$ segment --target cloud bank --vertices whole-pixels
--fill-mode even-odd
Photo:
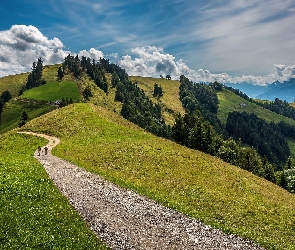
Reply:
[[[36,27],[29,25],[30,26],[22,25],[14,25],[8,30],[4,31],[0,31],[0,77],[30,71],[33,62],[37,60],[37,58],[41,57],[45,66],[46,65],[61,63],[69,53],[76,54],[69,51],[64,50],[64,44],[57,38],[50,39],[43,35]],[[101,51],[92,48],[88,51],[84,50],[78,53],[79,56],[85,56],[97,60],[101,57],[105,57]]]
[[[19,25],[14,25],[8,30],[4,31],[0,31],[0,76],[18,73],[26,71],[29,71],[32,64],[40,56],[45,64],[52,64],[60,62],[65,56],[67,52],[63,50],[63,43],[57,38],[49,39],[42,34],[37,28],[33,26]]]
[[[281,65],[273,65],[273,68],[268,76],[255,76],[251,75],[235,76],[231,76],[225,73],[214,74],[207,70],[203,69],[193,70],[188,67],[183,60],[176,60],[174,56],[169,54],[165,54],[162,48],[158,48],[154,46],[146,46],[148,47],[135,48],[131,50],[134,56],[126,55],[119,60],[119,65],[124,68],[125,68],[129,75],[151,76],[156,77],[163,75],[170,74],[173,79],[179,79],[179,75],[184,75],[194,82],[212,82],[217,81],[221,83],[242,83],[247,82],[256,85],[266,85],[277,80],[281,82],[288,80],[291,78],[295,78],[295,65],[291,66]]]
[[[266,85],[275,81],[283,82],[291,78],[295,78],[295,65],[291,66],[275,64],[268,75],[264,76],[245,75],[241,76],[231,76],[226,73],[221,73],[215,74],[205,69],[200,69],[196,70],[189,68],[182,59],[177,60],[173,55],[165,53],[163,49],[155,46],[147,46],[143,47],[136,47],[132,49],[130,54],[120,56],[116,53],[110,54],[109,57],[113,58],[115,63],[125,69],[129,75],[157,77],[164,75],[170,74],[173,79],[179,79],[179,75],[184,75],[194,82],[212,82],[217,81],[223,83],[249,83],[257,85]],[[7,75],[15,74],[30,71],[32,63],[41,57],[45,65],[52,64],[61,63],[69,53],[76,55],[76,53],[64,50],[64,46],[61,40],[55,37],[51,40],[45,36],[34,26],[18,25],[14,25],[8,30],[4,31],[0,31],[0,77]],[[79,57],[84,56],[97,60],[106,56],[103,52],[93,48],[87,50],[83,50],[77,53]]]

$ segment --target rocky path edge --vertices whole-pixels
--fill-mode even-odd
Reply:
[[[48,149],[48,155],[45,155],[43,150],[40,157],[38,154],[37,149],[33,156],[43,165],[49,176],[62,193],[66,196],[69,201],[100,239],[111,249],[178,249],[200,249],[205,250],[222,249],[226,250],[237,249],[264,249],[249,241],[233,235],[226,234],[220,231],[176,211],[163,206],[148,198],[140,195],[130,190],[119,187],[101,177],[88,172],[81,168],[71,163],[52,155],[51,151],[60,141],[58,138],[42,134],[31,132],[18,132],[36,136],[43,137],[49,141],[47,145]]]

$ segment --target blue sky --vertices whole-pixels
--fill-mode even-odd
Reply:
[[[295,76],[295,0],[211,0],[203,1],[163,0],[151,1],[137,0],[113,1],[105,0],[65,0],[61,1],[55,0],[41,1],[21,0],[15,1],[1,1],[0,14],[1,18],[0,27],[0,76],[30,70],[31,63],[41,56],[46,64],[59,63],[68,52],[97,58],[103,56],[125,68],[130,75],[153,76],[157,77],[161,74],[170,74],[177,80],[182,73],[194,81],[249,82],[256,84],[264,84],[279,80],[283,81]]]

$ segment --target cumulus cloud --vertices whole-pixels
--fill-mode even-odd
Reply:
[[[30,71],[33,62],[37,60],[40,56],[42,58],[44,65],[49,64],[47,65],[61,63],[69,53],[75,55],[77,55],[69,51],[65,51],[63,43],[57,38],[50,39],[42,34],[37,28],[31,25],[28,26],[24,25],[14,25],[8,30],[4,31],[0,31],[0,77],[7,75],[15,74]],[[104,53],[91,47],[90,51],[83,50],[78,53],[79,57],[84,56],[97,60],[104,57]]]
[[[131,50],[131,55],[125,55],[120,57],[118,53],[107,55],[112,58],[131,75],[159,77],[161,75],[171,75],[172,79],[179,79],[180,75],[184,75],[194,82],[212,82],[217,81],[223,83],[243,83],[245,82],[257,85],[266,85],[276,81],[282,82],[295,77],[295,65],[291,66],[279,64],[275,64],[268,75],[264,76],[245,75],[241,76],[231,76],[226,73],[215,74],[205,69],[200,69],[196,70],[189,68],[182,59],[178,60],[171,54],[164,53],[164,49],[154,46],[147,46],[145,47],[136,47]],[[65,51],[63,43],[57,38],[50,39],[42,34],[36,27],[23,25],[14,25],[8,30],[4,31],[0,31],[0,77],[7,75],[20,73],[30,71],[32,63],[41,57],[45,64],[54,64],[62,62],[69,53],[77,55],[69,51]],[[97,60],[105,57],[103,52],[94,48],[78,52],[79,57],[84,56]]]
[[[57,38],[50,39],[43,35],[36,27],[29,25],[30,26],[22,25],[14,25],[8,30],[4,31],[0,31],[0,76],[3,76],[22,72],[29,71],[32,64],[37,58],[41,57],[45,65],[46,64],[51,64],[60,63],[69,52],[63,51],[64,44]]]
[[[93,48],[92,47],[89,51],[83,50],[78,53],[79,58],[80,57],[84,56],[88,58],[88,57],[95,60],[99,60],[100,58],[104,58],[104,55],[102,51],[97,50]]]
[[[158,48],[153,46],[140,47],[142,48],[136,47],[131,50],[135,57],[128,55],[123,56],[119,61],[119,65],[124,68],[125,68],[129,75],[149,76],[158,77],[161,75],[171,74],[172,79],[179,79],[180,75],[184,75],[194,82],[212,82],[217,81],[223,83],[242,83],[247,82],[256,85],[266,85],[278,81],[282,82],[295,77],[295,65],[291,66],[281,65],[274,65],[269,75],[263,76],[245,75],[241,76],[231,76],[225,73],[214,74],[207,70],[203,69],[193,70],[188,67],[183,60],[176,60],[174,56],[169,54],[165,54],[162,48]]]

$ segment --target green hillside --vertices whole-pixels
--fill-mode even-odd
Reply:
[[[49,100],[52,104],[57,100],[65,99],[72,100],[75,102],[82,100],[81,94],[77,84],[70,75],[66,76],[62,81],[57,81],[56,77],[59,64],[53,65],[44,66],[42,76],[45,80],[46,84],[31,89],[24,92],[21,96],[17,97],[22,87],[27,82],[28,73],[21,74],[0,78],[0,93],[6,90],[10,91],[13,97],[5,106],[1,115],[0,126],[0,134],[17,127],[22,113],[24,111],[28,114],[29,120],[56,109],[55,105],[49,105]]]
[[[142,77],[134,76],[129,77],[132,82],[136,82],[139,87],[144,90],[147,96],[156,103],[160,103],[162,108],[162,112],[165,120],[168,124],[173,125],[174,123],[176,113],[184,114],[185,112],[179,99],[179,87],[180,83],[176,80],[169,80],[162,78]],[[156,83],[161,86],[163,90],[163,96],[159,100],[153,97],[154,85]]]
[[[236,167],[232,166],[206,154],[183,147],[168,140],[161,139],[146,132],[118,116],[114,113],[90,104],[75,104],[54,111],[29,122],[21,129],[53,135],[61,138],[61,143],[53,153],[93,172],[101,175],[113,182],[136,191],[169,206],[201,220],[206,223],[230,233],[234,233],[252,240],[272,249],[294,249],[295,199],[293,195],[273,184]]]
[[[15,134],[16,130],[6,133],[17,126],[21,112],[25,110],[29,115],[29,122],[20,130],[40,132],[61,138],[61,143],[52,153],[66,159],[92,172],[100,175],[119,185],[132,189],[159,202],[222,230],[254,241],[270,249],[295,249],[295,197],[285,190],[248,172],[198,151],[181,146],[171,141],[156,137],[124,119],[120,115],[122,104],[114,101],[115,88],[110,88],[107,94],[103,91],[84,73],[74,82],[68,74],[61,82],[56,81],[56,73],[59,65],[44,66],[43,75],[48,84],[26,91],[21,97],[14,98],[7,103],[3,112],[0,127],[0,176],[0,192],[6,193],[0,197],[0,203],[5,205],[0,207],[1,223],[7,225],[0,233],[0,243],[5,241],[5,248],[16,248],[21,245],[28,248],[52,246],[74,249],[104,249],[93,235],[55,189],[51,188],[52,184],[41,165],[34,160],[32,154],[39,144],[44,145],[44,141],[27,135]],[[185,113],[178,96],[179,81],[142,77],[129,77],[150,97],[153,102],[161,104],[163,115],[167,123],[173,125],[176,113]],[[220,102],[218,116],[224,123],[228,113],[235,110],[253,112],[264,119],[277,122],[281,120],[294,124],[292,120],[281,116],[248,102],[229,91],[223,90],[217,94]],[[63,98],[71,98],[76,101],[81,100],[80,94],[88,85],[93,95],[87,103],[78,103],[57,109],[53,106],[48,105],[48,102]],[[163,88],[164,95],[159,99],[153,97],[153,89],[155,82]],[[27,213],[29,209],[38,210],[38,214],[45,214],[45,222],[41,225],[36,215]],[[74,242],[70,239],[64,240],[72,229],[80,240]],[[289,139],[289,146],[295,153],[295,143]],[[52,234],[54,239],[46,243],[46,234]],[[57,206],[60,210],[51,206],[54,199],[58,201]],[[64,221],[59,219],[60,214],[68,214]],[[54,221],[58,221],[58,237],[54,225]],[[6,216],[8,209],[16,212],[10,216]],[[107,82],[111,83],[111,74],[106,74]],[[30,229],[34,232],[28,237],[24,236]],[[38,228],[40,236],[31,228]],[[24,190],[23,182],[30,188]],[[0,85],[7,87],[0,79]],[[13,228],[8,235],[7,228]],[[20,197],[24,197],[20,202],[16,202]],[[72,222],[78,227],[73,227]],[[22,232],[15,234],[17,230]],[[68,94],[72,97],[63,96]]]
[[[98,240],[94,233],[89,229],[87,225],[69,203],[67,199],[60,192],[50,179],[42,165],[33,158],[33,153],[38,145],[44,145],[47,143],[45,139],[24,135],[15,134],[15,131],[0,136],[0,243],[1,249],[106,249]]]
[[[22,113],[24,110],[28,115],[30,120],[41,115],[49,112],[55,109],[56,107],[48,105],[48,101],[41,101],[19,98],[15,98],[6,103],[5,107],[1,115],[0,130],[0,134],[2,134],[17,127]]]
[[[50,82],[43,85],[42,86],[25,91],[21,97],[23,98],[30,99],[39,100],[52,101],[61,100],[62,98],[67,99],[71,99],[74,101],[81,101],[81,95],[78,89],[77,85],[75,81],[71,81],[67,80],[69,81],[64,81]]]
[[[229,90],[223,89],[224,90],[218,92],[219,107],[218,112],[218,118],[225,124],[229,112],[237,111],[242,112],[244,111],[249,113],[253,113],[257,115],[259,117],[264,119],[268,122],[272,121],[276,123],[283,121],[292,125],[295,125],[295,121],[282,115],[280,115],[248,101],[243,98],[238,96]]]
[[[25,85],[29,73],[21,73],[23,74],[18,74],[4,77],[0,78],[0,93],[7,90],[11,93],[12,97],[16,97],[21,89],[23,85]]]

